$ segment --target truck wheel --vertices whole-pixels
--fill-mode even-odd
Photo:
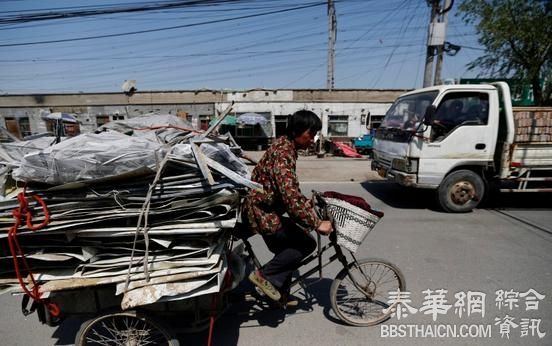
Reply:
[[[439,203],[445,211],[457,213],[468,212],[475,208],[482,201],[485,191],[485,185],[481,177],[471,170],[459,170],[447,175],[440,185],[437,191]]]

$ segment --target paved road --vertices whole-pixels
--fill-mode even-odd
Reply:
[[[486,294],[485,314],[483,318],[474,315],[461,318],[454,314],[454,307],[434,322],[430,316],[419,312],[400,321],[393,319],[383,325],[416,325],[421,327],[435,324],[462,325],[491,325],[492,338],[383,338],[381,326],[362,328],[344,326],[336,320],[331,310],[328,294],[331,281],[326,278],[307,288],[307,292],[317,298],[313,305],[295,314],[282,316],[274,312],[254,312],[250,315],[243,315],[243,311],[228,315],[217,323],[215,338],[218,344],[257,345],[267,343],[274,345],[367,345],[407,344],[412,345],[550,345],[552,341],[552,270],[551,235],[489,209],[481,209],[469,214],[455,215],[445,214],[435,210],[431,194],[414,190],[404,190],[392,184],[377,182],[364,184],[344,183],[330,185],[304,184],[303,189],[332,189],[365,197],[376,208],[387,214],[359,250],[358,257],[378,257],[392,261],[400,267],[406,277],[407,288],[411,293],[413,307],[420,308],[424,300],[423,290],[447,289],[450,304],[454,304],[454,292],[478,291]],[[519,308],[509,311],[495,307],[495,292],[502,289],[526,292],[531,288],[546,296],[539,306],[538,311],[525,311],[525,301],[519,301]],[[494,325],[496,317],[503,317],[507,314],[519,321],[523,318],[541,318],[540,330],[548,334],[541,340],[537,336],[520,338],[520,328],[514,329],[509,340],[500,337],[498,326]],[[524,197],[517,204],[538,204],[541,208],[528,211],[525,217],[551,224],[552,206],[550,201],[535,202],[535,197]],[[509,198],[502,196],[491,207],[503,208],[511,206]],[[330,267],[325,273],[331,279],[337,272],[337,267]]]
[[[365,182],[303,183],[303,190],[332,190],[363,196],[377,209],[384,211],[386,215],[359,250],[358,257],[379,257],[393,262],[403,271],[414,308],[422,309],[425,290],[446,289],[448,304],[455,304],[454,293],[471,291],[485,293],[485,316],[475,313],[461,318],[454,314],[454,306],[444,315],[438,315],[435,323],[431,316],[419,311],[400,320],[392,319],[379,326],[363,328],[345,326],[336,319],[331,309],[328,293],[332,279],[340,268],[332,264],[324,270],[325,278],[321,280],[311,279],[307,288],[296,293],[300,298],[306,293],[311,299],[302,303],[296,312],[287,315],[278,311],[257,309],[250,303],[237,304],[215,324],[214,345],[395,345],[552,345],[552,234],[545,233],[552,228],[552,200],[547,196],[502,195],[491,201],[490,209],[480,209],[468,214],[446,214],[434,209],[433,195],[426,191],[402,189],[395,185],[380,181]],[[0,332],[2,345],[67,345],[72,343],[79,321],[70,320],[56,329],[38,324],[35,314],[25,319],[19,311],[19,299],[3,295],[1,299]],[[441,323],[459,328],[463,325],[480,325],[491,330],[491,338],[417,337],[382,337],[391,325],[407,328],[423,328]],[[518,306],[511,311],[506,307],[498,308],[495,303],[495,291],[510,290],[523,293],[531,289],[546,296],[539,304],[537,311],[525,311],[525,300],[519,297]],[[543,339],[530,335],[520,338],[521,318],[540,319],[539,331],[546,333]],[[508,314],[518,326],[512,330],[509,339],[500,336],[499,326],[495,326],[495,318],[504,318]],[[181,344],[187,345],[206,344],[207,334],[201,333],[181,336]],[[260,239],[254,239],[262,260],[269,257]],[[518,218],[504,215],[494,209],[504,210]],[[529,225],[522,220],[536,225]]]

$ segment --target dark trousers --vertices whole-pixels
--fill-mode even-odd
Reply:
[[[317,244],[315,239],[310,235],[301,229],[292,221],[286,218],[282,218],[282,228],[273,234],[263,235],[263,238],[268,248],[275,256],[267,263],[262,267],[261,272],[264,277],[283,293],[287,293],[290,285],[293,272],[298,268],[301,261],[315,250]]]

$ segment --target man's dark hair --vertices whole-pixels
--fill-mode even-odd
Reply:
[[[319,117],[313,112],[306,110],[301,110],[296,112],[292,115],[288,117],[288,123],[286,131],[286,134],[289,139],[293,139],[298,136],[299,136],[307,130],[314,134],[322,129],[322,123]]]

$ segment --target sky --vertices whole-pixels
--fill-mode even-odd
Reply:
[[[101,14],[64,18],[45,19],[44,14],[57,14],[68,11],[81,13],[101,9],[140,7],[147,5],[174,3],[179,1],[112,0],[82,1],[78,0],[0,0],[0,94],[96,92],[120,92],[124,80],[135,80],[138,91],[208,89],[215,90],[322,88],[326,88],[328,35],[327,1],[303,0],[236,0],[180,1],[181,6],[150,11]],[[335,89],[408,89],[422,87],[430,9],[425,0],[335,0],[337,19],[337,35],[335,59]],[[466,25],[456,13],[458,0],[450,11],[446,40],[462,47],[458,54],[444,58],[443,78],[474,78],[478,72],[468,70],[465,65],[483,53],[473,27]],[[22,21],[32,14],[41,14],[40,20]]]

